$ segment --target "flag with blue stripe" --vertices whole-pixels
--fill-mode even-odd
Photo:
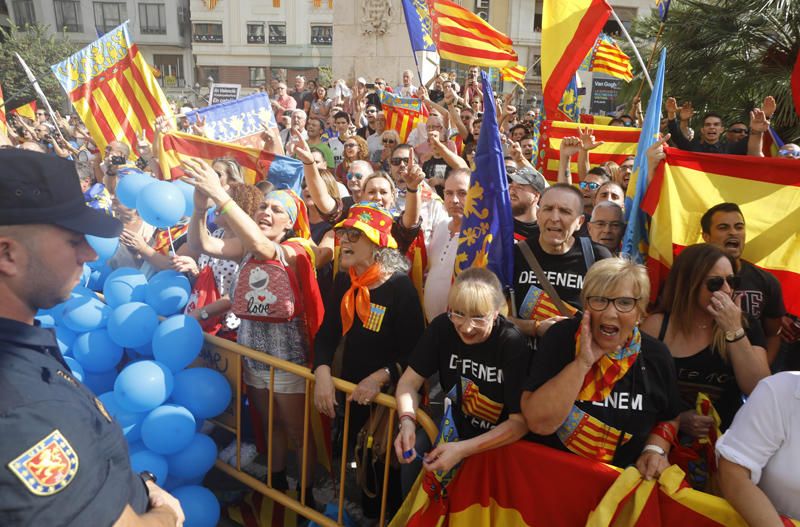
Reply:
[[[432,26],[427,4],[425,0],[402,0],[402,4],[407,28],[413,52],[422,51],[436,52],[437,50],[432,35]]]
[[[186,117],[194,124],[201,115],[205,120],[206,137],[223,142],[231,142],[264,131],[264,125],[270,128],[278,128],[269,98],[266,93],[261,92],[246,97],[209,106],[187,113]]]

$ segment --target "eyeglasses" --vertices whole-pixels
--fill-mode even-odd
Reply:
[[[624,226],[624,222],[614,221],[609,222],[607,221],[591,221],[590,223],[604,230],[606,227],[610,227],[613,229],[620,229]]]
[[[735,290],[739,288],[741,282],[740,277],[734,275],[730,275],[725,277],[719,276],[713,276],[706,279],[706,287],[708,291],[713,293],[722,289],[724,283],[727,282],[731,289]]]
[[[632,311],[636,306],[639,299],[631,297],[622,297],[612,298],[601,296],[590,296],[586,298],[588,307],[594,311],[604,311],[611,302],[619,313],[627,313]]]
[[[376,110],[374,109],[370,109],[366,110],[366,113],[368,114],[372,114],[376,113]]]
[[[448,311],[448,318],[456,325],[469,327],[470,325],[478,329],[485,329],[494,322],[494,315],[488,315],[481,317],[468,317],[461,313],[453,311]]]
[[[513,174],[517,171],[517,167],[513,166],[506,165],[506,170],[507,174]]]
[[[730,133],[743,134],[747,134],[749,130],[745,129],[729,129],[728,132]]]
[[[362,174],[356,173],[347,173],[345,177],[349,180],[353,180],[354,178],[357,182],[358,181],[362,180],[364,176]]]
[[[409,163],[409,157],[392,157],[390,161],[393,166],[399,166],[403,164],[408,165]]]
[[[357,243],[360,239],[363,234],[361,230],[353,228],[340,228],[335,231],[336,236],[341,239],[345,239],[351,243]]]
[[[783,149],[778,152],[781,157],[785,157],[800,158],[800,150],[793,150]]]
[[[597,190],[600,186],[600,184],[596,182],[591,182],[583,181],[579,183],[579,188],[582,190]]]
[[[384,144],[394,144],[397,142],[393,139],[383,139],[382,142]]]
[[[345,143],[344,146],[344,148],[354,148],[358,147],[358,144],[356,143]]]

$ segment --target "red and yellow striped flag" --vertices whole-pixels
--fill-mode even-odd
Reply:
[[[448,0],[428,0],[429,11],[432,24],[432,35],[440,57],[464,64],[498,68],[512,68],[517,66],[518,57],[513,48],[513,42],[508,36],[497,30],[477,15],[466,9]]]
[[[402,97],[382,90],[380,93],[381,104],[385,115],[387,128],[394,130],[399,134],[401,143],[405,143],[411,131],[415,128],[422,116],[422,107],[421,100],[416,98]]]
[[[20,106],[14,109],[10,110],[10,112],[15,114],[26,118],[35,123],[36,119],[37,104],[35,100],[33,100],[26,104]]]
[[[509,67],[501,69],[500,73],[502,79],[515,83],[524,89],[524,79],[527,72],[527,68],[518,64],[513,67]]]
[[[493,424],[497,424],[502,412],[504,405],[496,402],[484,395],[480,394],[480,389],[473,381],[462,378],[462,384],[464,384],[462,396],[462,410],[464,414],[477,417]]]
[[[590,67],[590,71],[601,72],[623,80],[629,82],[633,79],[632,68],[630,58],[622,51],[614,40],[607,35],[601,34],[594,49],[593,59]]]
[[[7,124],[5,106],[4,96],[2,91],[2,87],[0,85],[0,133],[7,134]]]
[[[590,152],[590,160],[592,165],[596,165],[611,161],[622,164],[628,156],[635,156],[641,129],[611,126],[600,126],[596,125],[591,128],[596,140],[606,142]],[[543,122],[540,130],[539,155],[537,159],[537,167],[547,180],[554,182],[557,180],[560,144],[563,138],[578,135],[577,127],[582,124],[547,120]],[[571,174],[577,174],[577,162],[572,162],[571,167]]]
[[[797,227],[800,222],[800,173],[797,169],[797,162],[791,159],[693,153],[667,147],[665,161],[658,168],[642,204],[642,209],[652,216],[649,238],[648,267],[651,273],[652,291],[657,292],[676,256],[687,246],[702,242],[700,218],[707,209],[721,202],[738,203],[745,219],[746,241],[743,258],[774,275],[780,281],[787,311],[800,316],[800,238],[797,234]]]
[[[170,115],[169,104],[144,57],[130,38],[126,22],[107,33],[99,39],[60,63],[53,65],[52,69],[99,149],[103,150],[108,143],[116,140],[128,144],[134,152],[138,137],[144,132],[151,142],[154,137],[154,124],[157,117]]]

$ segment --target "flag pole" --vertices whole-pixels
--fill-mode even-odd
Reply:
[[[646,66],[637,48],[629,34],[627,30],[619,18],[613,8],[611,8],[611,14],[615,20],[618,24],[621,30],[628,41],[631,45],[635,55],[643,69],[644,75],[651,89],[653,88],[653,84]]]
[[[35,76],[28,66],[19,54],[15,52],[16,57],[20,63],[39,98],[46,106],[52,121],[59,136],[64,141],[66,141],[61,132],[58,124],[55,118],[55,114],[48,100],[44,94]]]
[[[652,51],[647,64],[647,72],[651,66],[657,51],[657,47],[663,32],[665,24],[662,20],[656,36]],[[642,79],[636,95],[636,97],[640,97],[643,90],[645,80]]]

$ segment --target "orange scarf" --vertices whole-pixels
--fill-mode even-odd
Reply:
[[[617,381],[624,377],[636,360],[641,349],[641,334],[638,327],[634,327],[633,333],[630,339],[623,348],[613,353],[604,354],[592,367],[585,376],[582,388],[577,397],[577,401],[603,401],[612,391]],[[580,352],[580,329],[576,335],[576,357]]]
[[[381,266],[377,263],[373,263],[362,275],[358,276],[353,266],[349,270],[349,274],[351,281],[351,285],[344,295],[341,302],[340,309],[342,324],[342,335],[345,335],[352,327],[355,317],[356,312],[364,325],[366,324],[370,315],[370,293],[368,287],[378,281],[381,276]]]

